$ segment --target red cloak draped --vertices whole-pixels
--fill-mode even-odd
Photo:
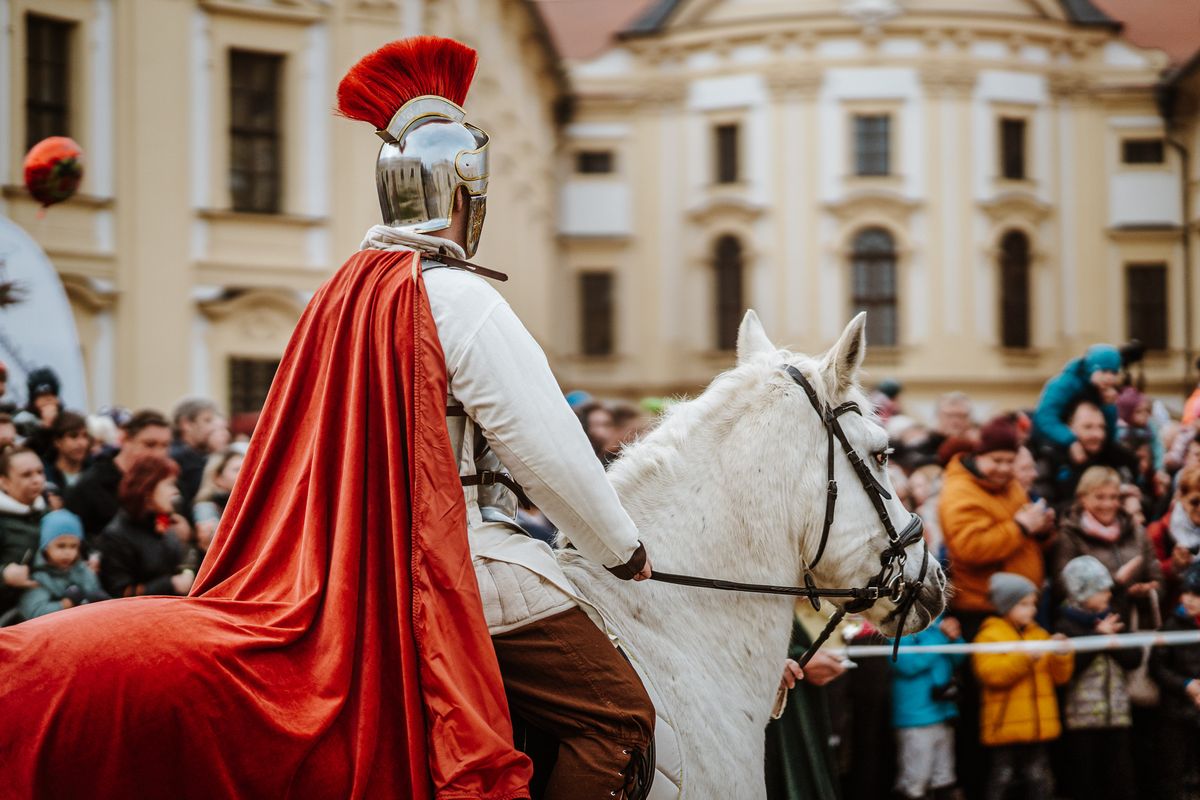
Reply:
[[[513,748],[506,700],[483,616],[466,537],[466,510],[444,419],[447,379],[442,351],[413,253],[368,251],[355,255],[316,293],[288,345],[212,549],[188,598],[154,597],[119,599],[58,612],[0,632],[0,793],[7,797],[272,798],[525,798],[530,762]]]

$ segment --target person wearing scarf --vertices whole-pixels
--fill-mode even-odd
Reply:
[[[1178,603],[1182,576],[1193,564],[1200,562],[1200,465],[1183,469],[1178,476],[1175,497],[1171,506],[1162,518],[1150,524],[1147,533],[1154,546],[1164,581],[1164,606],[1171,608]]]
[[[1115,469],[1095,465],[1084,472],[1076,488],[1074,505],[1071,512],[1063,522],[1053,556],[1051,574],[1055,576],[1057,597],[1061,600],[1068,593],[1061,577],[1066,564],[1079,556],[1090,555],[1099,560],[1108,570],[1113,580],[1113,607],[1128,627],[1133,603],[1142,603],[1161,586],[1163,577],[1156,553],[1145,532],[1121,507],[1120,489],[1121,479]],[[1142,619],[1149,619],[1148,608]]]

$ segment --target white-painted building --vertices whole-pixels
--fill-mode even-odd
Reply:
[[[568,271],[559,285],[563,383],[613,395],[692,391],[731,361],[732,331],[743,307],[754,307],[775,339],[812,352],[827,346],[857,309],[869,310],[870,375],[901,378],[912,406],[950,389],[966,389],[996,408],[1030,404],[1046,378],[1091,343],[1141,337],[1151,348],[1145,367],[1153,388],[1172,393],[1182,386],[1198,334],[1187,319],[1199,296],[1184,297],[1180,158],[1167,143],[1155,96],[1167,56],[1122,40],[1118,25],[1086,0],[657,0],[606,49],[569,65],[576,111],[567,131],[560,223]]]

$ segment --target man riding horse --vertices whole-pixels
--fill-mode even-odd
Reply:
[[[586,614],[547,546],[521,534],[512,521],[514,477],[580,552],[626,580],[650,577],[649,559],[534,340],[502,298],[467,261],[481,237],[488,176],[488,134],[464,121],[463,103],[476,65],[475,52],[452,40],[424,37],[391,43],[358,62],[338,87],[340,113],[372,123],[383,141],[376,166],[383,223],[315,294],[288,345],[218,531],[189,597],[134,597],[73,608],[0,631],[0,747],[5,797],[250,797],[514,800],[529,797],[530,761],[514,748],[508,709],[560,740],[547,798],[638,797],[654,725],[654,709],[633,668]]]
[[[654,709],[633,668],[583,610],[548,545],[525,534],[515,523],[517,492],[505,486],[504,469],[579,551],[623,578],[646,579],[651,575],[650,561],[573,412],[569,408],[539,346],[495,288],[462,261],[475,255],[482,228],[488,180],[488,134],[467,122],[461,105],[476,66],[475,52],[452,40],[423,37],[389,44],[361,60],[340,83],[338,99],[341,114],[374,124],[383,142],[377,162],[376,179],[384,223],[368,231],[362,249],[419,253],[425,286],[445,360],[448,379],[447,426],[462,475],[472,562],[512,713],[559,739],[558,756],[546,787],[546,798],[620,797],[652,738]]]

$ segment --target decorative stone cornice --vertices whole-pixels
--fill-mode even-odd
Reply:
[[[739,197],[728,195],[716,195],[686,210],[689,220],[701,226],[707,227],[716,222],[729,222],[739,225],[746,225],[756,220],[766,211],[766,207]]]
[[[970,97],[976,86],[978,75],[975,69],[964,64],[955,63],[933,62],[922,66],[919,71],[920,80],[927,94],[931,96],[961,99]]]
[[[904,196],[898,192],[879,189],[858,190],[838,200],[827,202],[822,207],[843,222],[869,218],[886,219],[901,228],[906,228],[912,213],[922,206],[922,201]]]
[[[814,98],[821,88],[824,78],[823,72],[814,65],[782,71],[772,71],[767,78],[767,87],[773,97],[782,100],[808,100]]]
[[[210,321],[236,320],[246,335],[253,339],[261,339],[276,331],[282,321],[295,321],[302,313],[305,307],[299,302],[296,292],[279,289],[253,289],[238,294],[231,298],[197,302],[197,307]]]
[[[1016,220],[1023,221],[1036,226],[1052,214],[1054,208],[1031,193],[1026,191],[1007,191],[978,204],[991,221],[998,223]]]
[[[1048,86],[1051,97],[1057,102],[1078,102],[1086,98],[1092,88],[1091,82],[1083,72],[1072,70],[1057,70],[1050,73],[1048,77]]]
[[[688,87],[686,81],[676,78],[660,78],[649,82],[635,92],[636,103],[669,112],[680,110],[683,106],[687,96]]]
[[[97,282],[83,276],[65,273],[60,273],[59,277],[67,295],[89,311],[95,313],[113,308],[117,297],[113,291],[100,288]]]

